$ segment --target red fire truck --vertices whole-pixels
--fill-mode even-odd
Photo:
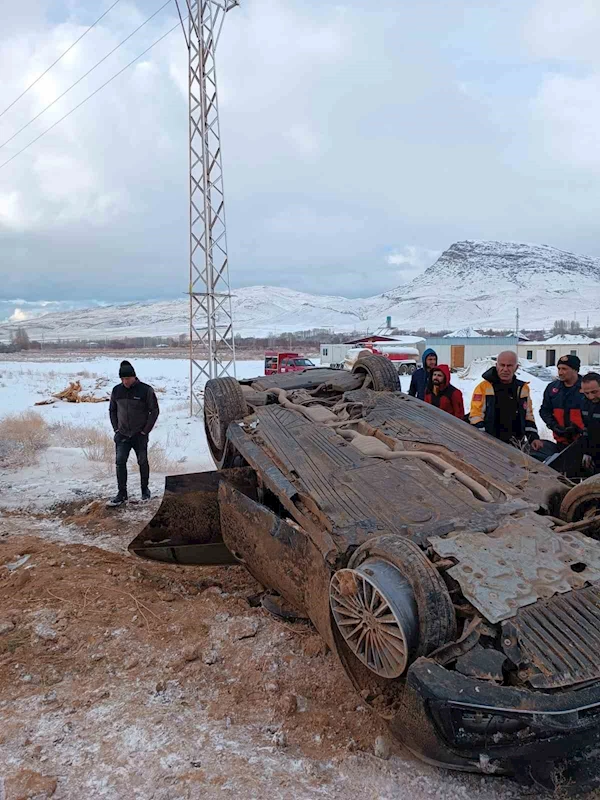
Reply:
[[[311,360],[297,353],[272,351],[265,351],[265,364],[264,375],[271,375],[279,373],[298,372],[316,366]]]

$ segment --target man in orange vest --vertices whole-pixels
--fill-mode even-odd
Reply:
[[[582,380],[579,374],[580,360],[576,355],[566,355],[559,358],[557,365],[558,375],[558,380],[551,383],[546,387],[540,411],[541,417],[553,434],[559,452],[577,439],[583,433],[584,423],[582,416],[582,410],[585,399],[581,391]]]

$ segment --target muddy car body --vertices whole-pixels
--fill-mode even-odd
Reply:
[[[600,713],[600,544],[593,538],[594,490],[574,485],[554,471],[446,413],[399,392],[397,373],[386,359],[372,355],[357,363],[352,373],[323,369],[238,382],[229,377],[208,382],[205,394],[205,426],[217,471],[168,479],[163,505],[155,518],[130,547],[141,556],[182,563],[243,563],[262,585],[278,593],[300,613],[310,618],[341,664],[365,702],[386,719],[393,734],[425,761],[456,769],[511,776],[543,786],[597,786]]]

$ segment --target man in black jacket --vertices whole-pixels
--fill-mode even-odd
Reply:
[[[540,411],[540,416],[552,432],[556,443],[556,451],[562,451],[580,436],[584,427],[581,410],[584,402],[581,385],[581,378],[579,374],[580,360],[576,355],[564,355],[557,362],[558,380],[549,384],[544,391],[543,401]]]
[[[600,472],[600,374],[596,372],[590,372],[582,377],[581,389],[584,399],[582,409],[582,417],[585,428],[584,439],[584,448],[594,468],[595,473]]]
[[[133,366],[127,361],[122,361],[118,372],[122,382],[115,386],[112,391],[109,409],[110,420],[114,431],[114,439],[116,447],[116,470],[118,486],[118,494],[107,504],[112,507],[124,504],[128,500],[127,485],[127,461],[132,449],[135,451],[140,471],[142,500],[150,500],[149,482],[148,437],[159,415],[159,408],[156,396],[152,387],[138,380]]]

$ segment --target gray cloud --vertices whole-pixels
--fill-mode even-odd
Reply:
[[[559,0],[475,2],[471,0],[376,3],[358,0],[339,5],[293,0],[245,0],[229,14],[219,47],[219,77],[232,284],[236,286],[265,283],[330,294],[371,295],[411,278],[454,240],[468,238],[534,241],[597,255],[596,214],[600,184],[597,96],[600,76],[590,3],[581,0],[570,7],[568,35],[561,36]],[[0,293],[6,297],[126,300],[182,294],[187,286],[187,147],[186,50],[178,29],[147,57],[0,172]],[[61,15],[49,0],[30,1],[2,21],[0,55],[0,110],[96,17],[97,5]],[[0,122],[0,144],[154,10],[122,1],[101,25]],[[62,115],[177,21],[173,8],[158,17],[91,76],[0,153],[7,158]]]

